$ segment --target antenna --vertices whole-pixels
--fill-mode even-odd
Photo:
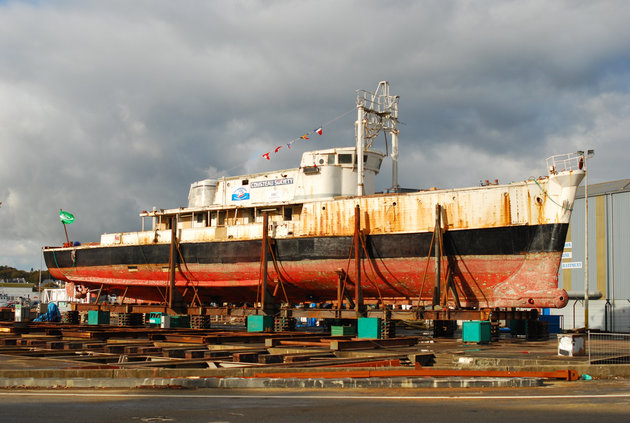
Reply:
[[[398,122],[398,106],[399,96],[391,96],[388,81],[381,81],[374,92],[362,90],[357,90],[357,120],[355,124],[357,159],[358,180],[357,195],[362,196],[364,192],[364,169],[363,154],[365,150],[370,149],[375,138],[382,132],[390,133],[392,140],[392,187],[394,191],[398,191],[398,136],[399,132],[397,128]]]

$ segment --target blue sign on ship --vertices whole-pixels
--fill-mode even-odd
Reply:
[[[232,201],[239,201],[248,200],[250,199],[250,195],[248,190],[247,189],[243,187],[239,187],[233,192],[232,197]]]

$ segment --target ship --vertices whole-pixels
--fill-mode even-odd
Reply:
[[[567,292],[558,287],[558,272],[577,188],[584,176],[583,157],[576,153],[555,155],[546,160],[547,176],[503,184],[489,182],[467,188],[403,190],[398,186],[398,96],[390,95],[388,82],[382,80],[374,92],[357,90],[357,118],[355,122],[355,145],[304,152],[298,168],[200,180],[190,186],[187,207],[141,211],[142,230],[134,232],[116,232],[101,234],[100,242],[67,244],[43,248],[44,259],[52,276],[89,290],[116,294],[124,298],[162,304],[177,299],[189,305],[250,304],[271,299],[284,304],[347,301],[351,306],[359,302],[470,309],[507,308],[562,308],[569,302]],[[386,157],[392,158],[392,188],[377,194],[374,181]],[[392,151],[384,154],[372,145],[380,132],[390,137]]]

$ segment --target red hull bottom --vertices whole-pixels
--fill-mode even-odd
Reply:
[[[490,307],[562,308],[568,303],[567,293],[557,287],[560,252],[516,255],[471,256],[443,259],[441,275],[451,274],[462,307]],[[435,259],[399,258],[395,259],[367,259],[362,262],[362,288],[364,298],[385,303],[403,301],[424,305],[432,304],[435,281]],[[176,271],[176,288],[191,302],[196,292],[203,303],[255,303],[261,273],[259,263],[216,264],[189,264]],[[125,297],[139,299],[149,302],[163,302],[169,283],[169,273],[163,265],[116,266],[98,266],[50,269],[52,276],[94,289],[102,288],[120,295],[126,291]],[[296,262],[280,262],[279,266],[285,293],[291,302],[317,302],[337,299],[338,269],[343,269],[348,274],[347,291],[353,292],[356,273],[354,261],[342,260],[305,260]],[[284,300],[284,293],[275,281],[280,277],[269,262],[269,278],[271,291],[277,290],[277,297]],[[449,292],[449,304],[453,304],[453,293]],[[442,279],[442,289],[447,285]]]

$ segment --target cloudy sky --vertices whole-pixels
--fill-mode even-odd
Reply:
[[[60,244],[66,239],[57,214],[60,208],[73,212],[78,220],[68,228],[74,241],[98,241],[101,233],[141,229],[138,212],[152,207],[169,208],[186,205],[190,183],[205,178],[298,166],[302,151],[353,144],[353,121],[356,89],[374,90],[381,79],[390,81],[392,93],[400,96],[400,184],[407,187],[449,187],[478,185],[481,179],[520,180],[545,174],[545,157],[593,147],[597,154],[589,163],[590,183],[629,178],[630,101],[630,1],[443,1],[266,1],[78,0],[0,1],[0,263],[27,270],[40,267],[41,246]],[[268,162],[260,155],[332,120],[321,135],[281,151]],[[390,166],[385,167],[376,184],[379,189],[390,186]]]

